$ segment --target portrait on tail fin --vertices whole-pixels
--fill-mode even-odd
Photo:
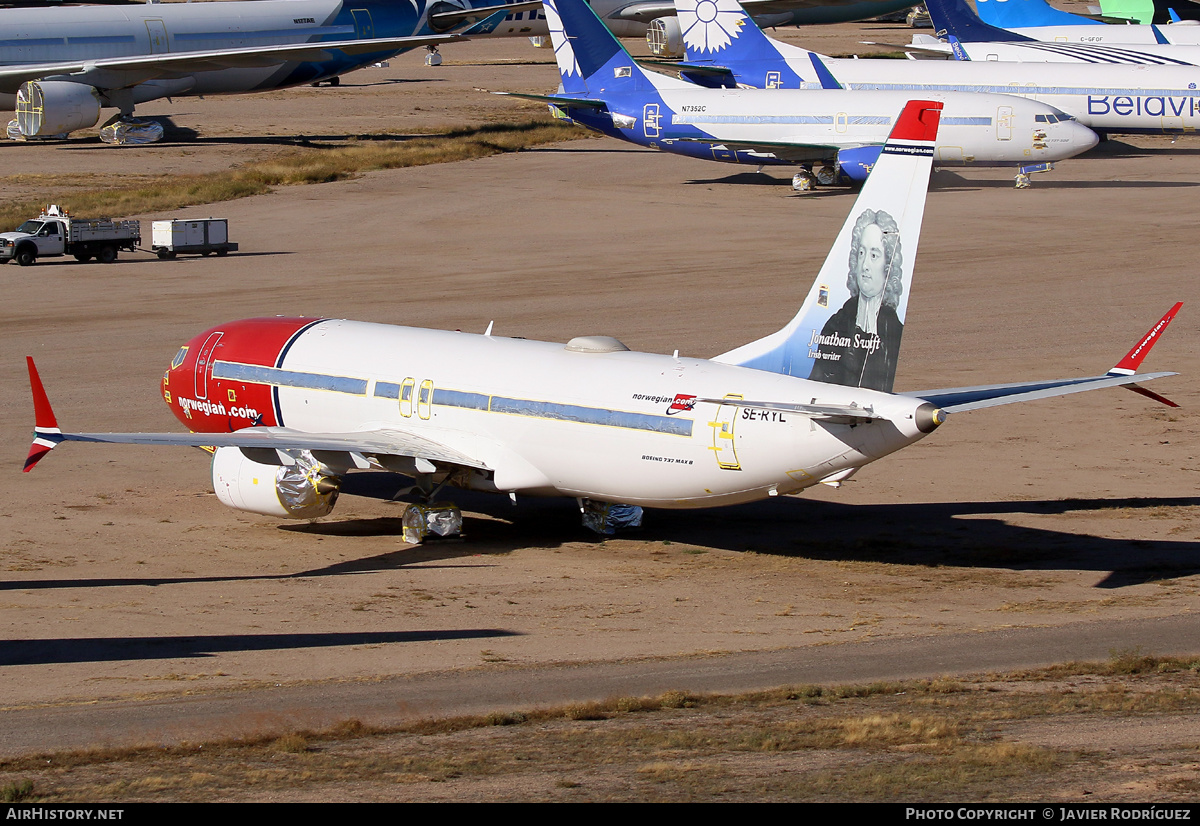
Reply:
[[[813,322],[813,333],[808,345],[808,356],[814,360],[809,379],[830,383],[891,392],[904,323],[898,314],[903,288],[903,259],[899,227],[892,215],[883,210],[866,209],[858,217],[852,233],[846,286],[849,296],[837,311],[816,332],[816,318]]]

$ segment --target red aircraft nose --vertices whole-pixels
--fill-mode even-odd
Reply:
[[[274,426],[279,424],[272,386],[243,379],[222,377],[246,372],[235,369],[240,365],[278,367],[291,342],[306,329],[321,319],[273,317],[236,321],[207,330],[184,344],[177,353],[162,380],[162,395],[173,414],[189,429],[196,432],[229,432],[252,426]]]

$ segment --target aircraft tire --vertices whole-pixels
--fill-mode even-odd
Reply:
[[[116,261],[118,256],[116,248],[111,245],[105,245],[99,249],[96,257],[98,262],[104,264],[110,264]]]

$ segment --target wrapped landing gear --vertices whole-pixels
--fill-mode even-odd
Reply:
[[[617,531],[638,528],[642,526],[643,509],[638,506],[600,502],[587,499],[578,499],[583,526],[603,536],[613,536]]]
[[[1020,189],[1029,188],[1031,184],[1031,180],[1030,175],[1034,173],[1051,171],[1054,167],[1054,163],[1042,163],[1038,164],[1026,165],[1019,167],[1015,180],[1015,188]]]
[[[463,521],[461,511],[458,507],[450,503],[411,504],[406,510],[402,519],[403,540],[407,543],[415,545],[420,544],[431,535],[438,537],[461,537]]]
[[[816,189],[818,182],[818,178],[813,174],[811,170],[806,167],[803,168],[793,176],[792,185],[794,191],[802,193],[812,192]]]

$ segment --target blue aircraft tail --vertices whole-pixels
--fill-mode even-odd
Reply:
[[[1075,25],[1105,25],[1100,21],[1052,8],[1045,0],[976,0],[977,15],[987,24],[1006,29],[1029,27]]]
[[[801,77],[782,55],[775,42],[766,36],[737,0],[674,0],[688,64],[720,66],[730,69],[739,84],[759,88],[799,88],[804,81],[817,79]]]
[[[937,37],[952,35],[962,42],[1025,42],[1033,39],[985,23],[964,0],[927,0],[926,5],[931,17]]]
[[[559,70],[564,94],[580,96],[628,92],[654,88],[657,86],[636,63],[620,43],[583,0],[544,0],[544,8]]]

